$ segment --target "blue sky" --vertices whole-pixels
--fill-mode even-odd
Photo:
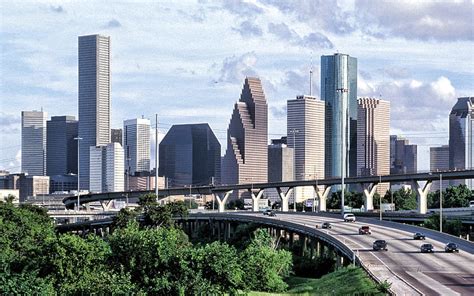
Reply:
[[[224,148],[227,127],[234,103],[239,97],[245,75],[256,75],[262,79],[269,106],[269,138],[276,138],[286,133],[286,100],[309,91],[309,70],[312,59],[314,72],[313,90],[319,96],[319,72],[320,56],[337,52],[346,53],[358,58],[358,95],[381,97],[391,102],[391,133],[404,135],[419,146],[419,169],[429,169],[429,145],[448,144],[448,114],[457,97],[474,95],[474,14],[472,1],[373,1],[366,0],[342,1],[279,1],[273,0],[233,1],[10,1],[0,0],[0,15],[0,168],[15,172],[20,170],[20,111],[45,109],[48,115],[77,115],[77,36],[97,33],[111,36],[111,69],[112,127],[120,128],[124,119],[144,116],[151,119],[159,113],[159,132],[163,136],[172,124],[209,122]]]

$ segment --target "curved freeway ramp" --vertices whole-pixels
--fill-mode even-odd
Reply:
[[[236,213],[202,214],[204,216],[227,220],[246,220],[271,225],[281,224],[282,228],[286,228],[290,225],[294,229],[298,228],[304,233],[308,233],[308,228],[326,237],[330,237],[336,245],[342,243],[356,254],[360,262],[369,273],[379,281],[386,280],[392,284],[391,289],[396,295],[474,295],[474,244],[449,235],[414,226],[365,218],[359,218],[356,223],[344,222],[340,217],[333,215],[311,215],[284,213],[279,213],[274,217],[264,216],[260,213],[234,212]],[[378,239],[385,239],[388,243],[388,251],[372,251],[372,243]],[[460,253],[444,253],[444,247],[447,242],[456,242],[460,247]],[[420,253],[420,246],[424,243],[431,243],[434,247],[435,253]],[[370,225],[372,235],[358,235],[358,229],[363,225]],[[413,240],[413,232],[422,232],[426,234],[426,240]],[[324,222],[329,222],[333,225],[331,229],[321,229],[320,225]]]

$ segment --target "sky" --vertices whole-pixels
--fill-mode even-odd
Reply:
[[[112,128],[121,128],[124,120],[143,116],[154,121],[155,112],[159,117],[159,139],[175,124],[208,122],[220,141],[224,153],[226,142],[226,132],[235,102],[239,99],[245,76],[261,77],[269,108],[269,139],[286,135],[286,101],[309,92],[309,70],[313,69],[313,95],[320,96],[320,56],[340,52],[358,58],[358,97],[379,97],[391,102],[391,134],[401,135],[418,145],[418,170],[429,170],[429,147],[448,144],[448,119],[450,110],[459,96],[474,96],[474,1],[434,1],[316,0],[152,1],[0,1],[0,168],[19,173],[21,166],[21,111],[43,109],[50,116],[77,115],[78,82],[78,35],[103,34],[111,37],[111,114]]]

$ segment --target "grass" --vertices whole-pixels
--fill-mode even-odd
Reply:
[[[249,295],[253,296],[286,295],[368,295],[385,295],[377,289],[377,285],[361,268],[353,267],[346,267],[326,275],[318,279],[305,278],[299,277],[290,277],[287,281],[289,288],[287,292],[281,293],[250,292]]]

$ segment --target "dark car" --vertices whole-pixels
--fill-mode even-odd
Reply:
[[[325,223],[322,223],[321,228],[326,229],[331,229],[332,227],[331,223],[327,222],[323,222]]]
[[[268,213],[268,215],[273,217],[277,215],[276,214],[275,211],[272,211]]]
[[[374,240],[373,246],[373,250],[376,251],[382,250],[387,251],[387,242],[384,240],[376,240],[375,242]]]
[[[369,234],[370,236],[371,232],[370,227],[368,226],[361,226],[359,229],[359,234]]]
[[[432,253],[434,252],[434,248],[432,244],[424,244],[420,246],[421,253]]]
[[[458,248],[457,244],[451,242],[449,243],[445,246],[445,252],[459,252],[459,248]]]
[[[417,233],[414,234],[413,237],[414,240],[425,240],[426,238],[424,234],[422,233],[417,232]]]

